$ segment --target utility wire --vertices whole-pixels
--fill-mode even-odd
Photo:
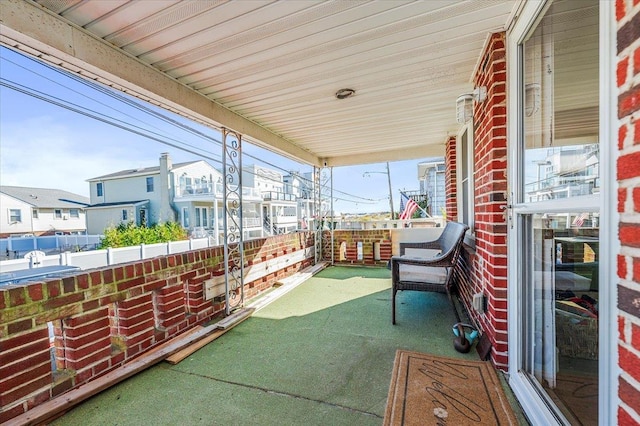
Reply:
[[[104,114],[41,92],[24,86],[1,77],[0,79],[0,85],[18,92],[49,103],[65,109],[110,125],[135,134],[189,153],[202,157],[219,164],[223,164],[220,160],[212,157],[206,154],[200,148],[193,145],[170,138],[173,142],[167,141],[162,135]],[[336,197],[332,197],[336,200],[367,204],[367,202],[357,201]],[[266,176],[259,176],[263,179],[268,180],[278,183],[282,183],[282,181]],[[258,174],[248,170],[243,171],[254,175]],[[375,202],[370,202],[370,204],[375,204]]]
[[[147,138],[166,145],[176,148],[221,164],[221,160],[213,157],[214,153],[195,146],[141,127],[87,108],[38,91],[8,80],[1,78],[0,82],[3,86],[74,112]],[[42,63],[46,67],[93,89],[143,112],[204,139],[222,146],[221,141],[155,110],[143,104],[138,100],[133,99],[101,84],[91,81],[48,64]],[[40,74],[31,69],[26,68],[6,58],[1,59],[32,73],[40,77],[108,108],[123,114],[133,120],[140,121],[130,115],[107,104]],[[354,203],[373,204],[386,198],[375,199],[362,197],[334,189],[333,191],[349,197],[356,198],[361,201],[332,197],[336,200]],[[293,174],[291,171],[247,153],[242,153],[247,156],[288,174]],[[312,183],[311,179],[303,177],[300,173],[296,173],[297,178],[308,183]],[[262,176],[260,177],[280,183],[283,183],[279,180]],[[191,148],[185,148],[176,144],[181,144]],[[158,128],[149,123],[144,123],[152,127]],[[162,138],[166,138],[174,142],[168,142]],[[41,62],[28,58],[37,63]],[[256,174],[247,170],[247,173]]]

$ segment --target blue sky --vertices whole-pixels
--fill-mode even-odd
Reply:
[[[117,120],[124,126],[136,125],[135,130],[192,151],[188,152],[128,131],[2,85],[0,89],[0,184],[7,185],[56,188],[87,196],[89,192],[87,179],[125,169],[155,166],[162,152],[169,152],[174,162],[204,159],[218,169],[221,150],[218,144],[145,113],[13,51],[0,46],[0,77],[3,83],[29,88],[65,102],[75,104],[74,108],[99,116],[105,115]],[[354,196],[335,193],[334,208],[336,212],[368,212],[389,211],[387,173],[372,173],[368,176],[362,176],[366,171],[384,172],[387,166],[383,163],[333,168],[334,189]],[[417,160],[390,163],[394,208],[397,212],[400,199],[399,190],[418,190]],[[298,163],[244,142],[242,151],[287,170],[312,171],[311,166]],[[221,139],[218,132],[157,109],[182,123],[217,140]],[[243,165],[262,162],[243,156]],[[376,201],[365,201],[356,197],[362,197]]]

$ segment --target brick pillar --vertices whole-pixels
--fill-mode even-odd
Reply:
[[[619,424],[640,424],[640,234],[640,63],[640,0],[617,0],[616,5],[617,33],[617,66],[616,81],[618,89],[618,146],[619,154],[617,165],[619,229],[621,249],[618,255],[617,270],[618,278],[618,323],[619,327],[618,354],[621,373],[618,379],[620,404],[617,415]]]
[[[492,359],[496,367],[507,369],[507,250],[506,239],[507,229],[505,212],[507,191],[506,88],[506,64],[505,33],[495,33],[491,38],[483,55],[482,67],[475,76],[474,83],[475,87],[485,86],[487,90],[487,98],[483,103],[474,105],[474,166],[475,210],[474,219],[476,254],[473,260],[473,278],[474,292],[483,292],[488,298],[488,309],[484,314],[479,315],[470,310],[492,342]]]
[[[64,342],[64,357],[62,360],[66,368],[78,371],[87,367],[97,362],[103,361],[109,358],[111,354],[111,348],[109,315],[108,308],[105,307],[89,313],[67,318],[62,320],[63,325],[62,330]]]
[[[456,156],[456,137],[449,137],[446,142],[445,153],[445,162],[446,166],[445,173],[445,190],[446,198],[445,202],[446,214],[446,219],[452,221],[457,221],[457,184],[456,169],[457,165]]]
[[[38,329],[32,330],[14,335],[3,341],[0,350],[0,405],[2,409],[0,413],[0,423],[11,417],[3,418],[2,411],[13,411],[5,407],[44,388],[48,389],[52,382],[52,372],[50,358],[50,348],[48,332],[46,325]],[[23,410],[21,405],[14,415],[20,414]]]
[[[157,313],[156,319],[158,328],[166,329],[177,325],[185,320],[186,311],[185,308],[185,291],[183,284],[181,283],[174,285],[165,287],[155,292],[155,297]],[[203,288],[202,281],[198,287]]]
[[[151,293],[145,293],[140,296],[120,301],[116,303],[116,311],[118,335],[122,338],[127,350],[127,358],[133,356],[152,345],[155,331],[154,308]]]

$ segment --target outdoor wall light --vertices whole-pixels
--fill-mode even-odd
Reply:
[[[464,124],[471,120],[473,116],[473,95],[469,94],[463,94],[458,97],[456,101],[456,120],[458,124]]]
[[[355,90],[353,89],[345,88],[338,90],[335,94],[336,98],[342,100],[340,99],[345,99],[350,97],[354,95],[355,94]]]
[[[458,124],[464,124],[470,121],[473,117],[473,103],[474,99],[477,103],[481,103],[485,101],[487,96],[487,91],[485,86],[482,86],[475,88],[473,92],[461,95],[456,99],[456,120]]]
[[[540,105],[541,85],[538,83],[530,83],[525,85],[525,113],[527,117],[531,117],[534,114],[540,109]]]

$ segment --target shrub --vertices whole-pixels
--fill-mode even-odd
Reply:
[[[119,224],[117,227],[111,227],[106,229],[98,247],[100,249],[133,246],[144,244],[152,244],[173,241],[183,240],[187,239],[187,233],[177,222],[168,222],[160,224],[155,224],[149,227],[143,226],[137,226],[132,222]]]

